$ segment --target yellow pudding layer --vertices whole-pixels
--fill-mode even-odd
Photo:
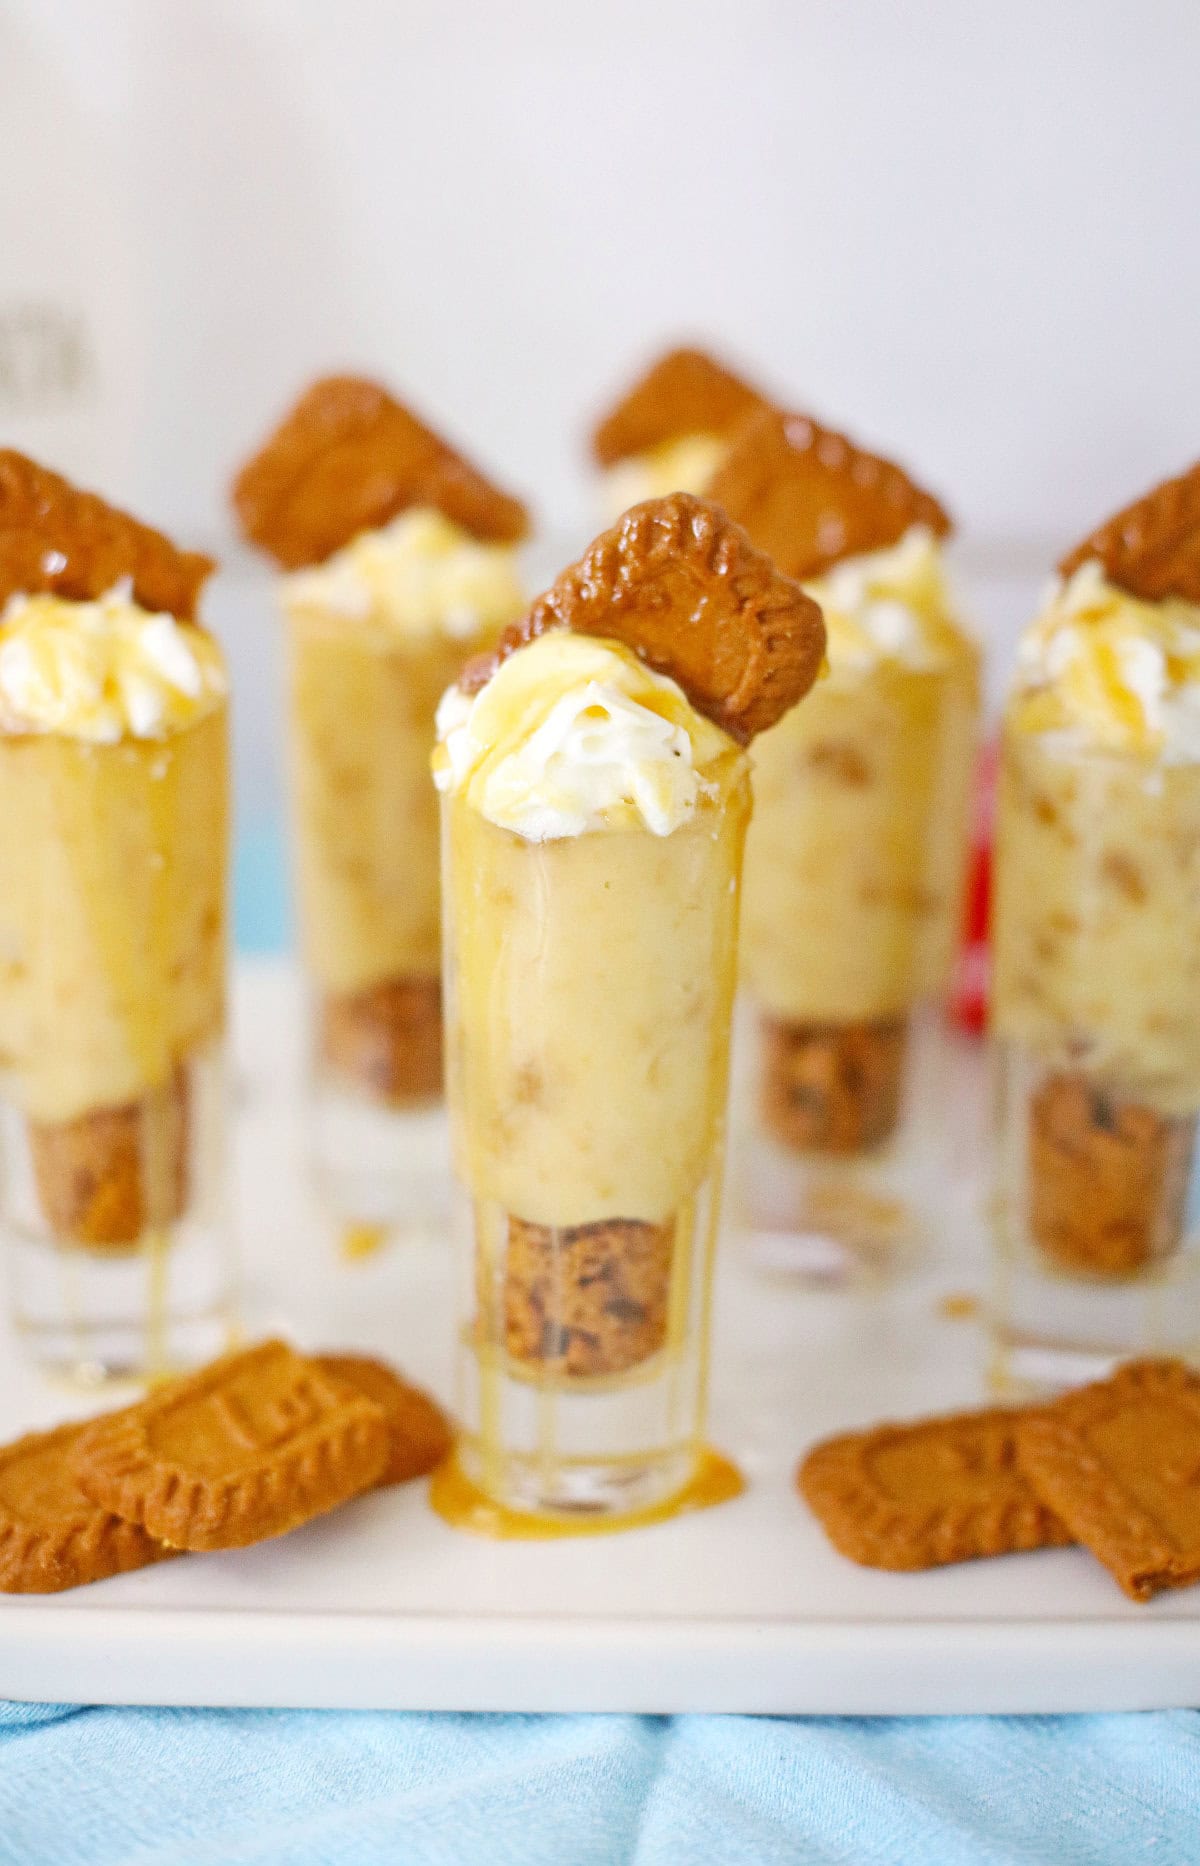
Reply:
[[[1108,584],[1098,563],[1089,561],[1051,591],[1044,609],[1021,643],[1016,683],[1006,713],[999,801],[994,939],[994,1024],[998,1032],[1050,1062],[1091,1071],[1171,1112],[1188,1112],[1200,1104],[1200,607],[1178,601],[1144,602]]]
[[[978,653],[954,618],[936,543],[916,529],[894,550],[851,560],[808,588],[823,606],[828,632],[828,672],[804,702],[754,743],[755,810],[747,841],[741,950],[743,976],[759,1005],[788,1021],[851,1021],[895,1016],[946,989],[959,929],[978,712]]]
[[[1069,580],[1054,585],[1042,613],[1021,641],[1016,682],[1007,713],[1012,730],[1027,734],[1059,735],[1073,744],[1164,763],[1200,763],[1200,607],[1180,600],[1145,602],[1107,582],[1098,561],[1083,563]]]
[[[447,1070],[457,1172],[475,1196],[534,1223],[568,1226],[612,1217],[658,1221],[674,1215],[709,1175],[723,1120],[729,1025],[735,973],[739,870],[750,796],[744,763],[738,779],[667,837],[632,828],[532,842],[487,820],[461,795],[444,802],[444,872],[447,889]]]
[[[727,450],[728,441],[712,433],[698,432],[676,437],[619,462],[607,471],[603,479],[603,502],[605,513],[615,519],[633,505],[678,491],[702,494]]]
[[[168,1081],[176,1063],[222,1030],[225,1004],[228,805],[227,708],[221,701],[163,739],[122,738],[109,744],[55,732],[0,735],[0,1067],[8,1094],[37,1121],[58,1122],[95,1108],[121,1105]]]
[[[48,594],[13,597],[0,617],[0,734],[55,733],[97,744],[113,744],[122,738],[157,739],[179,731],[221,705],[228,690],[220,648],[209,634],[168,614],[151,614],[134,603],[125,588],[119,587],[93,602],[76,602]]]
[[[556,631],[511,655],[477,697],[447,694],[435,770],[443,793],[443,872],[446,888],[448,1082],[457,1168],[476,1199],[538,1224],[570,1225],[617,1217],[655,1222],[675,1215],[709,1175],[723,1119],[743,837],[750,806],[747,758],[725,734],[695,712],[675,683],[654,674],[618,644]]]
[[[1169,763],[1080,747],[1025,729],[1020,701],[1005,732],[998,809],[994,943],[993,1024],[997,1033],[1052,1063],[1093,1072],[1170,1113],[1188,1112],[1200,1105],[1200,763]]]
[[[422,642],[382,644],[320,618],[293,618],[290,634],[290,768],[298,904],[304,955],[311,974],[331,993],[356,991],[395,976],[436,976],[440,969],[440,910],[437,799],[428,773],[438,700],[463,663],[463,645],[436,636]]]
[[[524,610],[524,599],[514,548],[481,543],[434,508],[413,508],[385,527],[362,534],[318,567],[289,576],[282,585],[283,608],[293,617],[316,614],[406,637],[445,636],[467,646],[495,635]]]
[[[440,970],[440,906],[437,802],[429,772],[438,703],[468,655],[490,642],[525,606],[511,550],[479,545],[437,513],[417,510],[377,533],[366,534],[319,569],[284,580],[281,597],[289,623],[290,759],[299,908],[305,959],[314,977],[331,993],[353,992],[398,976],[436,977]]]
[[[976,657],[974,646],[959,622],[939,542],[927,528],[913,525],[895,546],[844,560],[805,587],[821,607],[826,625],[828,662],[833,673],[849,673],[887,660],[915,667],[934,668]]]

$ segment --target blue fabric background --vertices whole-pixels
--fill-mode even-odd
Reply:
[[[1200,1860],[1200,1719],[1195,1712],[1079,1718],[829,1719],[538,1717],[87,1709],[0,1706],[0,1866],[264,1866],[650,1866],[808,1866],[1127,1866],[1147,1860],[1177,1866]]]
[[[810,1719],[473,1716],[121,1709],[0,1705],[0,1866],[384,1866],[791,1866],[1127,1866],[1147,1860],[1177,1866],[1200,1862],[1200,1716],[1193,1712],[1076,1718]],[[237,866],[237,939],[244,950],[278,949],[287,936],[283,857],[271,825],[244,827]]]

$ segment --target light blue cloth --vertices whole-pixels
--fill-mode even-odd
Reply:
[[[392,1866],[809,1866],[1125,1866],[1151,1861],[1180,1866],[1200,1861],[1200,1716],[1192,1712],[1074,1718],[812,1719],[457,1716],[404,1714],[70,1709],[0,1705],[0,1866]]]
[[[1200,1862],[1200,1716],[1191,1712],[1109,1717],[927,1720],[550,1717],[91,1709],[0,1704],[0,1866],[384,1866],[792,1866],[1125,1866]],[[273,950],[285,944],[287,923],[280,839],[271,824],[243,828],[236,867],[238,942],[244,950]]]

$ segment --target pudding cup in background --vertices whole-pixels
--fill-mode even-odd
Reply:
[[[346,1256],[369,1255],[389,1233],[426,1234],[444,1226],[449,1173],[443,1102],[438,815],[429,773],[437,702],[466,659],[488,645],[525,607],[514,548],[527,532],[527,514],[377,384],[348,376],[314,383],[238,477],[232,497],[244,533],[287,571],[278,589],[287,638],[290,807],[301,952],[309,1009],[308,1156],[318,1197],[339,1228]]]
[[[293,858],[310,1020],[310,1162],[322,1200],[337,1217],[352,1224],[421,1230],[444,1220],[447,1170],[443,1090],[438,809],[429,774],[437,703],[471,648],[489,640],[490,631],[473,631],[466,641],[439,633],[405,636],[394,628],[353,624],[285,586]],[[521,603],[516,584],[501,619],[510,621]]]
[[[979,708],[979,659],[947,580],[941,546],[952,524],[941,505],[897,467],[805,417],[768,409],[749,414],[737,431],[706,493],[819,602],[827,628],[827,668],[805,703],[756,740],[753,753],[755,812],[748,835],[741,948],[746,1042],[739,1045],[735,1180],[739,1215],[756,1261],[770,1273],[831,1283],[882,1277],[908,1266],[934,1234],[937,1148],[946,1057],[945,1011],[962,920]]]
[[[1053,1386],[1093,1377],[1127,1354],[1194,1350],[1200,1334],[1200,1176],[1196,1121],[1200,1108],[1200,761],[1166,764],[1132,750],[1071,743],[1064,733],[1025,731],[1018,705],[1004,735],[998,803],[992,1021],[996,1056],[996,1322],[999,1377],[1013,1384]]]
[[[1200,725],[1200,563],[1190,545],[1200,513],[1199,464],[1117,514],[1063,560],[1039,614],[1022,639],[1004,720],[996,828],[992,1022],[996,1063],[994,1374],[999,1387],[1042,1390],[1092,1379],[1129,1354],[1196,1353],[1200,1346]]]
[[[831,669],[803,705],[755,743],[755,814],[748,838],[742,936],[742,974],[747,996],[750,1061],[739,1191],[758,1259],[766,1268],[828,1280],[886,1273],[907,1261],[921,1242],[924,1219],[920,1176],[926,1169],[940,1102],[944,1010],[961,913],[965,839],[977,726],[977,667],[969,650],[935,667],[910,666],[890,657],[863,669],[838,667],[836,621],[830,621]]]
[[[0,1091],[0,1199],[14,1320],[34,1359],[51,1370],[85,1380],[158,1374],[209,1358],[228,1343],[236,1291],[226,1208],[224,1039],[227,959],[228,729],[224,674],[216,644],[197,627],[143,611],[121,592],[92,603],[41,596],[11,602],[0,621]]]
[[[631,386],[596,425],[591,440],[592,463],[601,470],[600,503],[604,518],[615,519],[635,504],[676,492],[701,493],[723,461],[732,434],[746,416],[765,405],[760,392],[709,354],[687,347],[664,352]]]

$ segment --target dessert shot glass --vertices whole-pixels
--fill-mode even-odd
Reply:
[[[443,1223],[448,1214],[449,1163],[443,1105],[438,803],[429,776],[437,703],[465,659],[463,643],[438,634],[408,639],[386,630],[347,626],[346,618],[285,594],[289,648],[290,769],[294,864],[310,1029],[309,1135],[313,1176],[325,1205],[346,1224],[422,1230]]]
[[[748,1058],[739,1188],[755,1258],[765,1270],[829,1281],[882,1276],[911,1260],[928,1225],[926,1184],[937,1141],[945,1051],[945,1008],[961,921],[967,825],[976,742],[977,676],[974,653],[964,650],[928,668],[884,657],[865,667],[832,667],[807,700],[754,746],[755,816],[748,836],[742,936]]]
[[[746,744],[809,692],[826,640],[820,611],[716,506],[682,493],[633,507],[554,582],[490,659],[467,671],[439,707],[434,779],[441,796],[448,1092],[455,1177],[459,1190],[459,1450],[434,1481],[434,1505],[451,1522],[500,1534],[550,1534],[626,1525],[737,1494],[738,1474],[704,1446],[712,1272],[719,1217],[743,844],[752,801]]]
[[[635,1514],[681,1491],[696,1468],[705,1416],[712,1265],[720,1201],[730,1022],[735,985],[739,877],[750,786],[744,773],[666,838],[636,828],[534,843],[488,821],[459,796],[444,798],[448,1079],[455,1171],[461,1198],[459,1269],[461,1462],[467,1478],[489,1498],[514,1511],[573,1518]]]
[[[998,805],[992,1023],[996,1057],[995,1324],[998,1383],[1041,1388],[1092,1378],[1129,1353],[1194,1350],[1200,1337],[1200,1180],[1196,1131],[1200,1106],[1200,761],[1171,763],[1073,742],[1061,732],[1032,733],[1011,719],[1004,735]]]
[[[961,622],[940,549],[952,520],[901,468],[804,417],[768,408],[744,420],[708,493],[821,606],[827,628],[827,668],[804,704],[756,739],[753,750],[755,811],[747,842],[742,941],[746,1044],[738,1046],[737,1209],[755,1260],[769,1272],[828,1282],[880,1277],[905,1266],[933,1231],[932,1161],[946,1043],[943,1015],[962,917],[978,711],[978,651]]]
[[[15,1324],[34,1358],[48,1369],[91,1382],[110,1376],[151,1376],[211,1357],[226,1345],[233,1320],[235,1267],[227,1219],[224,1069],[228,807],[227,707],[223,698],[195,720],[153,737],[91,742],[57,730],[0,731],[0,1203]]]
[[[443,1095],[438,816],[429,770],[438,700],[468,658],[489,646],[526,606],[515,551],[528,532],[528,514],[379,384],[356,377],[328,377],[313,384],[238,475],[231,495],[243,533],[287,572],[278,590],[286,634],[291,824],[302,961],[309,1009],[308,1158],[319,1199],[342,1233],[344,1255],[367,1255],[390,1235],[440,1232],[448,1215],[449,1157]]]

